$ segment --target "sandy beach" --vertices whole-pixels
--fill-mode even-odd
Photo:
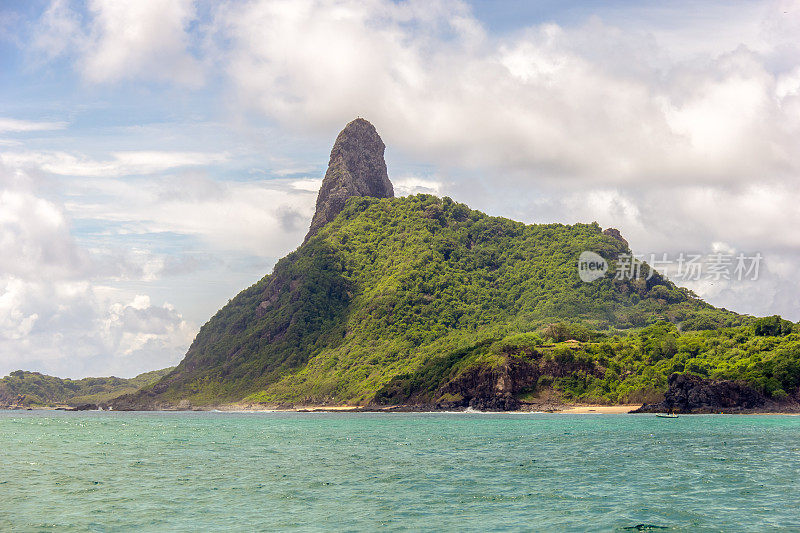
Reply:
[[[255,411],[268,412],[384,412],[421,411],[426,410],[416,406],[395,406],[382,408],[378,407],[368,407],[352,405],[315,405],[275,406],[252,404],[233,404],[208,408],[202,410],[215,410],[237,412],[251,412]],[[557,404],[555,405],[548,405],[546,409],[527,408],[516,412],[536,412],[540,411],[558,414],[624,414],[639,408],[642,404],[606,405],[584,404]]]
[[[565,405],[562,409],[555,411],[556,413],[569,414],[587,414],[591,413],[606,414],[623,414],[639,408],[642,404],[625,404],[621,405]]]

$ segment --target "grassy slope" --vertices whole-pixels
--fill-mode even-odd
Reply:
[[[412,197],[380,200],[368,198],[351,199],[343,212],[314,238],[278,263],[273,273],[236,296],[202,328],[183,361],[172,374],[133,399],[136,403],[188,401],[198,405],[246,399],[265,402],[326,401],[368,402],[394,378],[414,375],[435,363],[443,368],[440,377],[507,354],[492,354],[488,347],[512,334],[542,330],[550,323],[564,320],[611,332],[640,327],[663,319],[682,324],[683,329],[738,326],[750,319],[709,306],[656,274],[649,280],[619,281],[610,276],[587,285],[577,278],[577,257],[582,250],[593,250],[610,259],[629,250],[619,241],[603,234],[598,224],[529,225],[480,213],[448,199],[422,195]]]
[[[103,403],[123,394],[132,393],[159,380],[173,369],[167,368],[141,374],[133,378],[127,379],[114,377],[86,378],[78,380],[63,379],[34,372],[16,371],[0,380],[0,402],[7,405],[16,403],[19,396],[24,395],[24,399],[21,403],[26,406],[40,406],[77,405],[87,403]]]

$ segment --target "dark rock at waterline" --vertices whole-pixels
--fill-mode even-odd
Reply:
[[[98,410],[98,406],[96,404],[88,403],[84,403],[74,406],[71,410],[75,411],[79,411]]]
[[[653,404],[646,404],[632,412],[637,413],[671,412],[680,413],[694,413],[733,412],[763,408],[768,402],[764,395],[746,384],[738,382],[725,380],[712,380],[689,374],[672,374],[668,381],[668,389],[662,402]]]
[[[603,376],[603,369],[591,361],[556,361],[551,358],[542,358],[542,353],[532,350],[522,357],[506,352],[501,360],[493,363],[477,364],[459,372],[442,370],[453,367],[454,361],[434,358],[414,372],[397,376],[384,385],[376,394],[373,401],[374,406],[423,406],[427,409],[456,410],[467,408],[484,411],[508,411],[520,409],[532,404],[519,399],[523,394],[536,390],[539,377],[562,378],[578,373],[599,377]],[[466,357],[468,353],[461,353],[458,358]],[[475,349],[483,349],[480,343]],[[557,407],[557,403],[552,405],[553,410]]]
[[[440,387],[435,396],[453,399],[439,402],[436,407],[440,409],[449,409],[467,407],[483,411],[508,411],[520,409],[520,403],[514,396],[523,389],[534,385],[539,376],[538,366],[515,358],[509,358],[505,363],[495,366],[479,366],[472,368]]]

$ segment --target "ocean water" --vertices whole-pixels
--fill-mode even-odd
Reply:
[[[800,530],[800,416],[686,416],[666,420],[650,415],[586,415],[439,413],[424,414],[282,413],[144,413],[0,411],[0,530],[31,531],[372,530],[576,530],[623,530],[644,524],[681,531]]]

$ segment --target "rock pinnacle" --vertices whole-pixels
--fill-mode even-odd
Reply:
[[[356,196],[366,196],[380,198],[394,198],[393,186],[388,178],[384,155],[385,146],[373,125],[362,118],[357,118],[348,124],[338,135],[331,152],[329,164],[316,203],[316,208],[306,240],[315,235],[324,225],[333,220],[343,208],[348,198]]]

